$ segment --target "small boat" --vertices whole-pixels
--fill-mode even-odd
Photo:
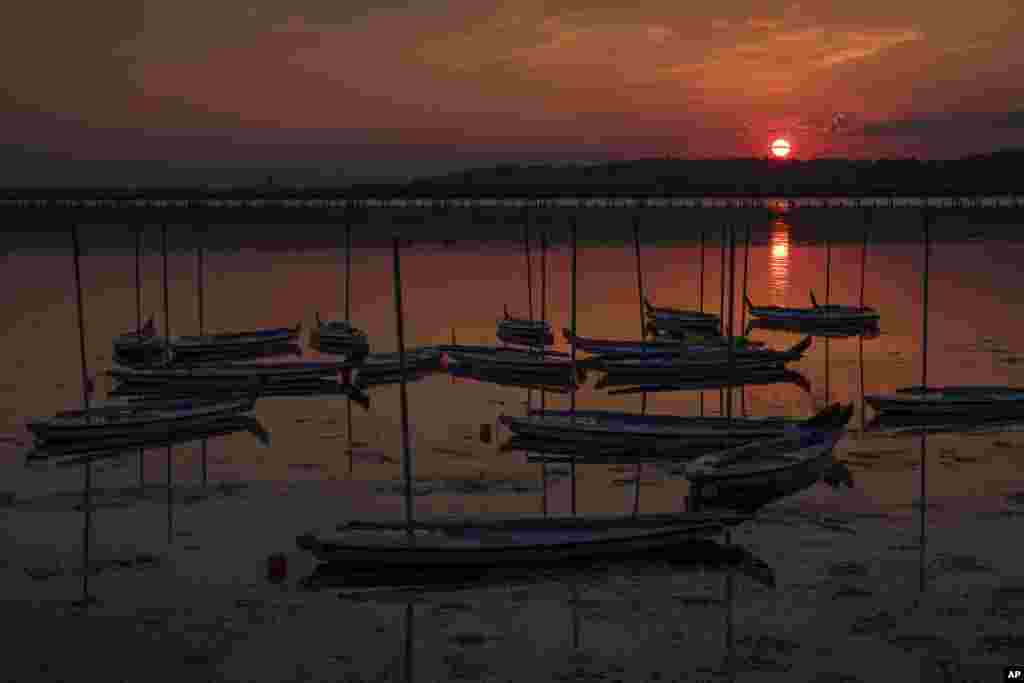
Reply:
[[[550,373],[538,373],[527,370],[508,370],[500,368],[477,367],[448,358],[445,362],[448,373],[455,377],[505,386],[539,390],[554,393],[568,393],[577,389],[577,383],[567,375],[563,377],[552,377]]]
[[[653,306],[648,299],[644,298],[644,306],[647,317],[658,324],[672,327],[693,328],[705,328],[720,329],[722,324],[719,316],[709,313],[698,311]]]
[[[550,331],[538,330],[522,330],[510,329],[499,326],[496,336],[500,340],[505,343],[531,347],[540,346],[551,346],[554,342],[554,336]]]
[[[929,387],[914,386],[895,390],[893,394],[864,396],[865,401],[874,409],[881,414],[928,415],[998,416],[1024,415],[1024,389],[1006,386],[963,386]]]
[[[567,382],[572,382],[574,374],[581,383],[585,378],[585,369],[577,364],[575,369],[571,358],[561,354],[551,354],[523,351],[518,353],[510,351],[498,354],[483,354],[450,352],[445,354],[447,364],[453,363],[477,371],[491,371],[496,370],[527,373],[535,376],[539,374],[561,376]]]
[[[847,326],[853,323],[863,323],[873,322],[877,323],[880,317],[877,311],[868,307],[858,307],[835,305],[818,306],[812,291],[811,296],[813,306],[809,308],[790,308],[775,306],[755,306],[747,296],[745,301],[751,316],[765,320],[771,320],[811,322],[821,325],[834,325]]]
[[[1024,413],[1013,416],[1001,416],[949,415],[942,414],[930,415],[898,414],[883,413],[877,416],[865,426],[865,431],[889,434],[961,433],[1003,433],[1024,431]]]
[[[153,400],[114,402],[106,405],[88,409],[58,412],[54,417],[29,421],[26,425],[38,442],[52,442],[85,439],[105,439],[146,434],[162,434],[179,429],[196,428],[250,412],[255,405],[255,397],[244,397],[207,399],[197,398],[174,400]]]
[[[763,418],[738,418],[661,415],[647,415],[610,411],[533,410],[525,417],[502,415],[498,420],[518,436],[551,440],[602,442],[611,441],[627,445],[645,442],[685,443],[692,446],[711,444],[726,447],[731,443],[735,444],[777,436],[820,420],[822,415],[830,414],[831,408],[808,420],[773,417]]]
[[[114,341],[114,359],[129,365],[143,365],[172,362],[193,362],[213,356],[223,356],[235,353],[254,352],[267,347],[282,347],[296,344],[301,330],[301,322],[292,328],[272,328],[260,330],[173,337],[168,339],[157,336],[152,316],[140,330],[118,336]]]
[[[198,427],[182,428],[160,434],[139,433],[108,438],[48,442],[35,447],[25,455],[26,463],[36,463],[41,461],[58,462],[60,466],[70,465],[100,458],[114,456],[143,449],[152,449],[175,445],[247,431],[256,436],[263,445],[269,445],[270,435],[257,419],[249,416],[233,416]]]
[[[369,409],[370,400],[361,387],[348,382],[322,378],[305,378],[286,382],[261,383],[257,382],[235,384],[212,384],[208,382],[189,383],[176,381],[168,384],[143,384],[121,383],[108,394],[116,398],[161,399],[198,397],[209,398],[236,393],[241,386],[261,398],[284,397],[324,397],[343,396],[351,399],[365,409]]]
[[[725,337],[710,338],[706,341],[690,342],[686,340],[674,340],[658,339],[642,341],[624,340],[606,340],[581,337],[573,335],[569,330],[563,328],[563,334],[567,342],[574,343],[577,349],[593,354],[622,356],[667,353],[687,353],[691,347],[723,349],[728,342]],[[756,348],[763,347],[763,342],[752,341],[746,337],[733,337],[737,349]]]
[[[498,356],[508,354],[516,356],[526,353],[532,353],[535,355],[540,352],[532,352],[517,348],[512,348],[504,346],[469,345],[444,344],[433,347],[444,354],[462,354],[491,355]],[[542,354],[546,357],[558,357],[571,358],[571,354],[552,350],[544,350]]]
[[[697,500],[732,498],[741,500],[745,492],[762,492],[767,488],[785,485],[803,471],[821,466],[823,470],[835,445],[842,437],[853,411],[852,405],[841,406],[836,404],[823,411],[796,430],[789,434],[702,456],[687,465],[686,472]]]
[[[354,357],[362,356],[369,353],[369,345],[367,336],[365,332],[355,327],[349,321],[321,321],[318,311],[315,314],[316,328],[312,330],[310,344],[312,348],[323,353],[339,353]]]
[[[157,368],[115,368],[106,372],[109,376],[120,382],[134,384],[164,384],[173,382],[264,386],[277,383],[332,377],[352,372],[353,362],[347,361],[307,361],[260,363],[235,363],[220,365],[196,365],[180,367],[176,366]]]
[[[812,343],[812,337],[807,337],[789,349],[783,351],[767,348],[746,349],[730,353],[722,347],[702,347],[699,351],[672,355],[650,354],[644,357],[620,358],[605,358],[600,356],[587,360],[588,367],[596,367],[611,373],[633,376],[648,375],[697,376],[705,379],[708,375],[741,374],[755,369],[783,367],[785,363],[799,360]]]
[[[401,375],[401,358],[397,351],[387,353],[375,353],[365,356],[357,367],[359,380],[382,376]],[[420,347],[406,350],[406,374],[413,374],[441,369],[442,352],[436,347]]]
[[[298,548],[311,552],[319,561],[349,566],[368,566],[383,570],[391,568],[545,565],[575,560],[592,560],[675,546],[696,538],[716,535],[750,518],[734,514],[680,513],[678,514],[607,518],[535,518],[417,523],[409,529],[398,523],[351,523],[341,526],[328,538],[306,533],[296,539]]]

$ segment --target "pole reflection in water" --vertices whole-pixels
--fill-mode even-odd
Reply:
[[[781,219],[776,219],[771,223],[770,246],[769,279],[772,305],[785,305],[789,284],[790,262],[790,227]]]

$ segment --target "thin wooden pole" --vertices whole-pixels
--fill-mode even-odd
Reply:
[[[726,396],[727,417],[731,420],[732,416],[733,390],[733,384],[735,377],[734,309],[735,303],[735,235],[734,226],[730,224],[729,231],[729,278],[728,327],[728,347],[729,381],[727,385]]]
[[[746,335],[746,317],[747,309],[745,304],[748,294],[749,271],[750,257],[751,235],[751,225],[749,221],[746,226],[746,232],[744,252],[744,271],[742,292],[743,294],[743,302],[741,306],[741,328]]]
[[[721,255],[720,274],[720,334],[725,335],[726,331],[726,326],[725,303],[726,299],[725,286],[726,255],[727,249],[727,228],[723,225],[722,230],[720,250]],[[731,230],[731,224],[728,229]]]
[[[524,210],[523,215],[523,229],[524,251],[526,262],[526,275],[528,295],[528,308],[529,318],[533,320],[533,298],[532,275],[532,264],[530,252],[530,230],[529,215],[528,211]]]
[[[644,306],[644,289],[640,253],[639,218],[634,215],[633,222],[634,246],[637,274],[641,336],[641,340],[646,339],[645,313]],[[634,485],[633,516],[637,515],[639,511],[640,499],[640,463],[637,462],[634,469]],[[647,392],[641,392],[641,414],[645,414],[647,406]]]
[[[142,314],[142,295],[141,272],[141,248],[143,227],[141,225],[136,228],[135,255],[135,272],[136,294],[137,324],[136,329],[137,333],[141,332],[142,326],[141,318]],[[145,482],[144,475],[144,449],[138,449],[138,477],[140,492],[144,491]]]
[[[720,335],[725,336],[727,332],[726,323],[725,300],[725,282],[726,260],[727,243],[726,226],[723,225],[721,234],[720,251],[721,256],[720,271]],[[720,409],[719,414],[724,416],[725,410],[725,393],[724,389],[720,389]],[[731,345],[731,340],[726,341]],[[731,231],[731,224],[728,229]]]
[[[830,288],[831,248],[831,243],[830,239],[826,238],[826,267],[825,280],[826,278],[825,301],[827,306],[830,302]]]
[[[577,378],[576,351],[576,321],[577,309],[576,305],[577,293],[577,229],[575,216],[570,216],[571,249],[571,336],[570,344],[571,350],[572,377]],[[571,473],[571,514],[576,515],[576,459],[573,458],[570,465]],[[572,421],[575,422],[576,394],[574,390],[571,394],[571,409]]]
[[[922,374],[921,387],[927,387],[928,327],[928,293],[930,257],[930,217],[927,211],[923,211],[924,250],[923,288],[922,353]],[[926,475],[927,449],[926,434],[921,434],[920,471],[920,538],[919,587],[922,594],[926,588],[925,553],[925,546],[927,522],[927,498]]]
[[[924,247],[923,294],[922,345],[922,386],[927,387],[927,366],[928,344],[928,297],[930,252],[929,217],[928,213],[923,211]]]
[[[403,466],[406,530],[411,541],[414,537],[413,532],[413,491],[411,453],[409,438],[407,387],[407,380],[406,375],[407,363],[404,339],[404,318],[402,304],[402,289],[400,265],[399,237],[395,236],[393,242],[394,296],[395,307],[397,338],[399,348],[400,370],[400,402],[403,456]]]
[[[77,224],[72,224],[73,259],[79,339],[83,405],[84,409],[89,409],[91,390],[88,372],[85,345],[85,326],[81,284],[80,247]],[[91,568],[90,557],[92,529],[92,472],[91,461],[87,459],[84,464],[83,509],[84,514],[82,554],[82,595],[81,604],[86,607],[91,601],[89,589],[89,579]]]
[[[198,316],[199,335],[201,336],[205,333],[204,310],[204,285],[205,281],[204,270],[204,246],[200,237],[200,241],[197,247],[197,282]],[[208,479],[208,440],[204,438],[201,442],[201,482],[204,489],[207,487]]]
[[[414,647],[414,607],[412,601],[406,603],[405,616],[405,630],[404,667],[404,679],[405,683],[413,683],[414,661],[413,663]]]
[[[700,312],[704,312],[705,260],[705,231],[703,226],[700,231],[700,250],[699,248],[700,260],[699,303],[699,308]]]
[[[869,226],[871,222],[872,215],[869,208],[865,212],[865,223],[863,237],[861,259],[860,297],[860,307],[864,308],[865,302],[865,282],[866,260],[868,242]]]
[[[352,229],[351,222],[348,218],[346,221],[346,240],[345,263],[345,288],[344,309],[345,321],[351,322],[350,300],[351,284],[351,243]]]
[[[700,232],[700,247],[699,251],[700,257],[699,300],[699,311],[704,313],[705,266],[705,231],[702,225]],[[699,412],[700,416],[704,416],[704,390],[698,391],[699,401]]]
[[[740,306],[741,312],[741,329],[744,336],[747,334],[747,327],[746,316],[747,310],[746,301],[748,297],[749,268],[750,260],[751,232],[752,230],[751,223],[748,219],[746,226],[746,231],[744,253],[744,270],[742,294],[743,296]],[[740,395],[740,404],[741,414],[746,417],[745,392],[745,385],[740,385],[739,389]]]
[[[541,245],[540,267],[541,271],[540,306],[540,312],[541,320],[546,320],[547,276],[547,264],[546,259],[547,245],[547,234],[546,230],[542,230],[540,239]],[[547,467],[545,462],[541,462],[542,488],[542,514],[547,517],[548,511]],[[541,388],[540,395],[540,404],[541,410],[546,410],[546,392]]]
[[[925,560],[926,556],[927,524],[927,483],[926,474],[927,452],[927,433],[923,431],[920,437],[920,478],[919,485],[920,489],[919,528],[919,591],[923,594],[927,585],[927,577]]]
[[[171,338],[171,332],[169,322],[169,299],[168,276],[167,231],[167,224],[162,224],[162,276],[164,312],[164,330],[168,344]],[[166,448],[166,484],[167,506],[167,541],[169,545],[173,542],[173,499],[172,448],[170,444]]]

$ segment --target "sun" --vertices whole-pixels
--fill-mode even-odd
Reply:
[[[774,156],[778,158],[785,158],[791,153],[791,145],[785,138],[777,138],[771,145],[771,151]]]

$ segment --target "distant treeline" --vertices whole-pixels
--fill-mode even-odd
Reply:
[[[313,187],[273,185],[131,188],[0,188],[0,198],[188,197],[343,198],[500,198],[701,196],[956,196],[1019,194],[1024,188],[1020,170],[1024,160],[1024,149],[1010,149],[952,160],[883,159],[875,160],[821,159],[806,160],[742,159],[652,159],[596,164],[508,165],[476,169],[400,183],[359,183],[335,187]]]

